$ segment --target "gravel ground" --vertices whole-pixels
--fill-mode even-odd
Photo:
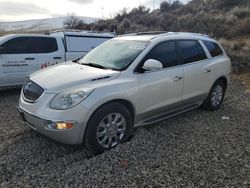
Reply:
[[[250,187],[250,95],[246,93],[244,87],[234,78],[221,109],[216,112],[208,112],[198,109],[177,116],[153,125],[138,129],[134,139],[110,151],[98,156],[92,156],[84,147],[76,146],[67,146],[56,143],[36,133],[20,122],[16,110],[19,90],[0,91],[0,187],[80,187],[186,187]],[[227,118],[222,119],[223,115]]]

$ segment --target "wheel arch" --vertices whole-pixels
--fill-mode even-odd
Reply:
[[[222,83],[224,83],[226,88],[228,87],[228,81],[226,77],[224,76],[222,76],[218,78],[214,83],[220,80],[224,82]]]
[[[103,106],[111,103],[119,103],[126,107],[130,113],[130,114],[132,118],[134,124],[135,114],[135,108],[133,104],[129,101],[125,99],[113,99],[111,100],[106,102],[98,107],[93,113],[94,114],[96,110],[97,110]]]
[[[87,122],[87,125],[84,132],[82,139],[82,143],[84,143],[85,137],[87,126],[89,126],[89,123],[94,114],[102,107],[109,104],[114,103],[118,103],[126,107],[128,110],[131,116],[132,120],[132,127],[131,127],[133,130],[135,118],[135,108],[133,104],[129,101],[125,99],[121,99],[119,98],[117,99],[113,99],[105,102],[96,108],[91,114]]]

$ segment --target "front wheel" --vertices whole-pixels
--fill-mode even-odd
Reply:
[[[215,82],[208,96],[204,102],[202,106],[203,109],[211,111],[219,109],[223,101],[225,93],[226,87],[225,83],[221,80],[219,80]]]
[[[92,116],[88,124],[85,134],[85,144],[89,150],[90,150],[95,154],[99,154],[116,146],[120,143],[128,140],[130,132],[132,125],[132,119],[130,113],[127,108],[122,105],[118,103],[110,103],[98,109]]]

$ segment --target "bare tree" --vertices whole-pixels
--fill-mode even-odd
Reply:
[[[73,14],[69,14],[67,19],[65,20],[64,24],[64,28],[67,29],[81,29],[83,28],[85,24],[83,20],[79,19],[78,17]]]

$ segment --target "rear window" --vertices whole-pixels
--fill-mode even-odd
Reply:
[[[206,46],[212,57],[215,57],[223,54],[223,52],[219,45],[217,43],[208,41],[203,41],[204,45]]]
[[[88,52],[90,51],[104,42],[110,39],[112,38],[102,37],[86,37],[80,36],[82,37],[76,36],[66,36],[67,51],[70,52]]]
[[[33,53],[50,53],[54,52],[58,50],[58,47],[57,42],[55,38],[39,37],[34,37],[33,40],[35,41],[33,41],[36,45],[33,50]]]
[[[207,59],[205,52],[201,46],[198,42],[199,41],[189,40],[184,40],[182,41],[178,41],[179,46],[181,53],[181,54],[183,61],[184,64],[199,61],[206,59]]]

